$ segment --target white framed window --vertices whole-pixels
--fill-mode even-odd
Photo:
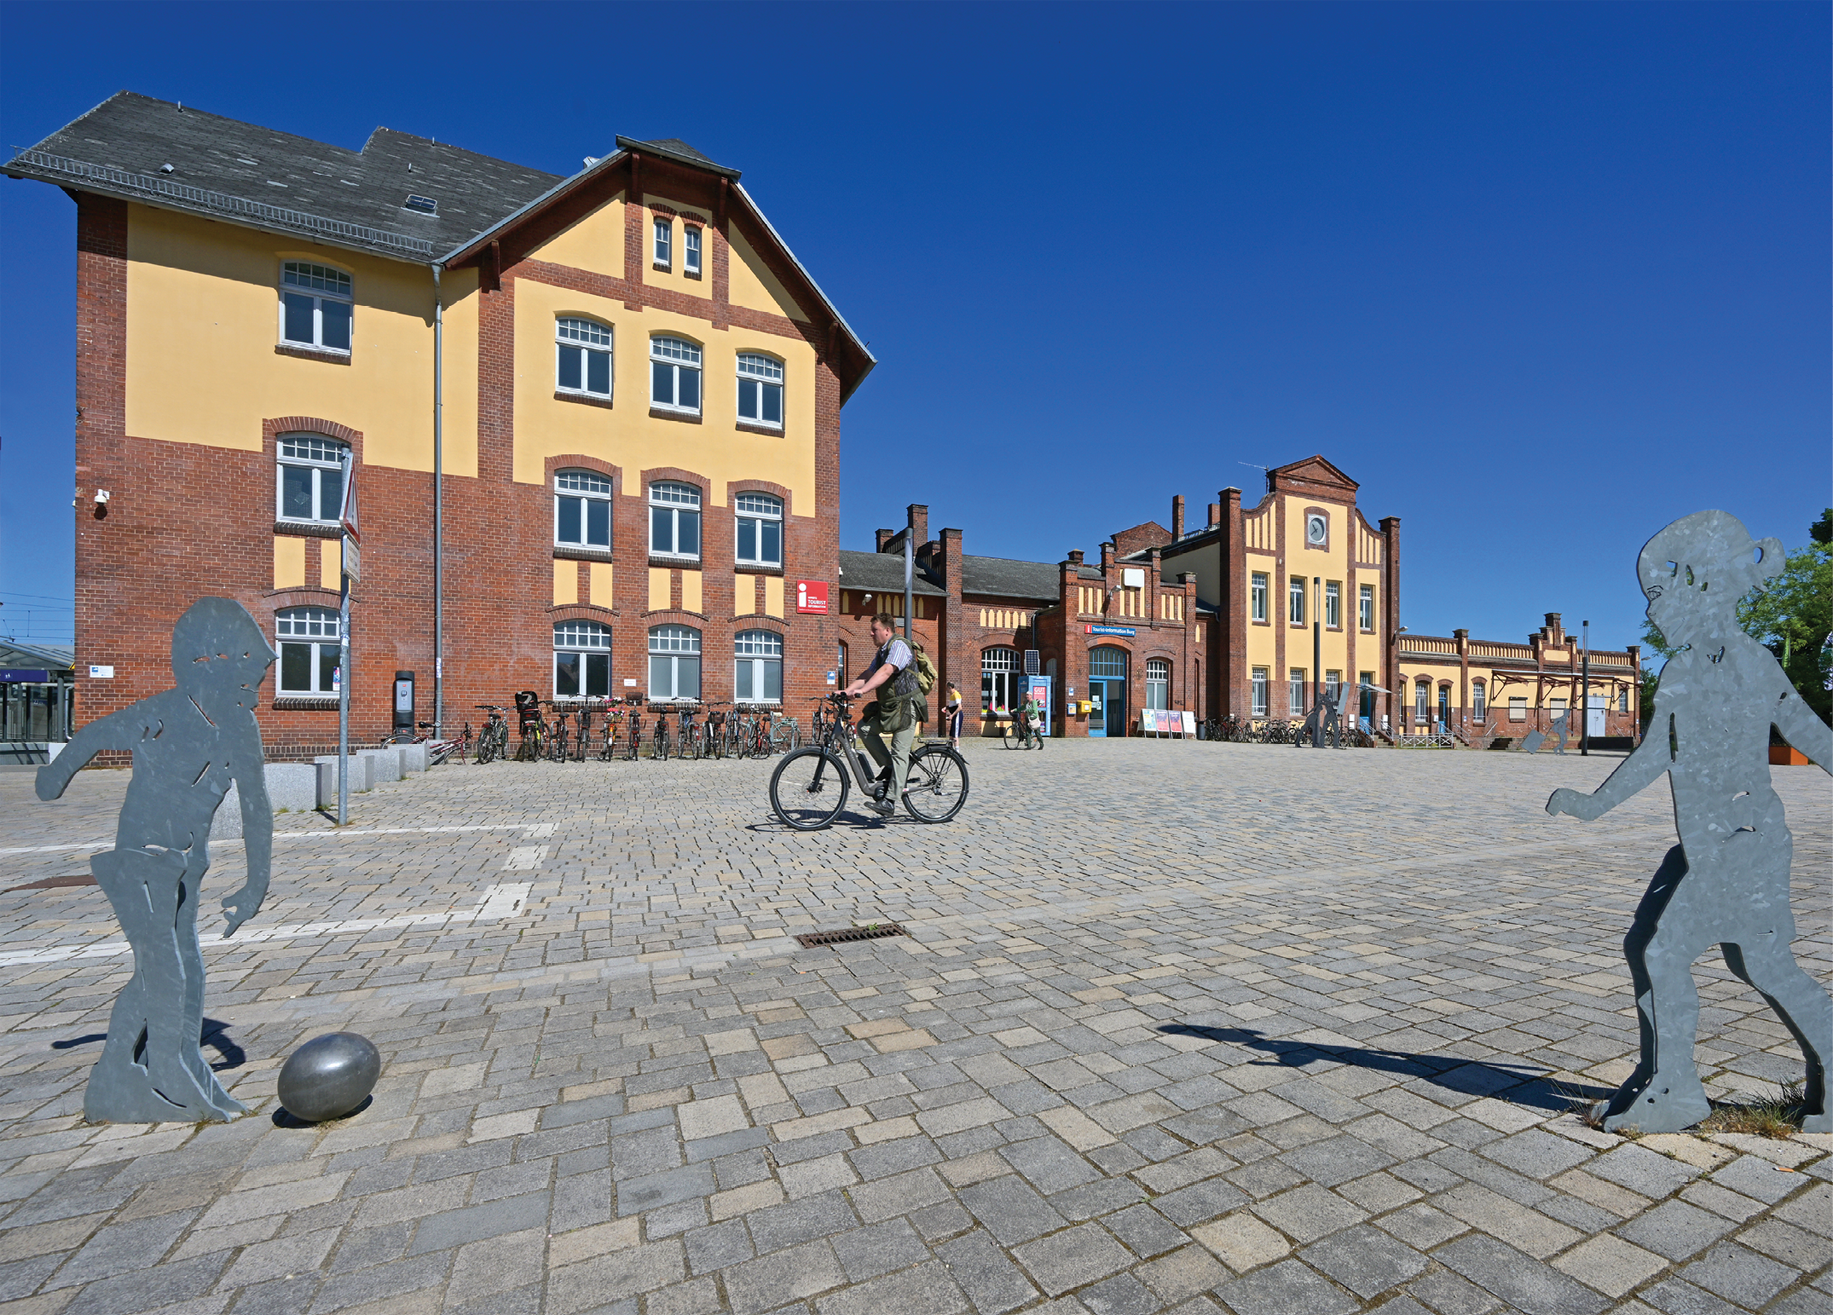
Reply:
[[[1431,685],[1428,679],[1422,678],[1415,683],[1415,712],[1416,724],[1423,726],[1429,723],[1430,712]]]
[[[1269,715],[1269,698],[1270,670],[1265,667],[1254,667],[1252,671],[1251,716],[1263,719]]]
[[[1290,716],[1304,716],[1308,713],[1305,696],[1306,672],[1301,668],[1290,668],[1289,675],[1288,703]]]
[[[609,627],[599,623],[577,620],[554,624],[553,629],[554,657],[554,698],[559,699],[592,698],[608,697],[611,689],[610,665],[611,633]]]
[[[755,492],[739,493],[735,498],[735,553],[738,564],[780,567],[782,562],[783,503],[773,495]]]
[[[783,364],[774,358],[758,353],[740,352],[737,357],[738,416],[740,420],[755,424],[779,428],[783,426]]]
[[[577,393],[609,399],[612,394],[612,330],[607,326],[584,318],[558,317],[556,323],[557,358],[556,363],[556,386],[559,391]]]
[[[1508,719],[1512,722],[1525,722],[1527,718],[1527,700],[1525,696],[1510,696],[1508,703]]]
[[[347,446],[339,441],[311,433],[280,434],[277,443],[277,519],[305,523],[336,523],[341,509],[343,489],[343,464]]]
[[[702,232],[700,227],[692,225],[685,225],[683,237],[683,272],[690,275],[699,275],[701,271],[701,254]]]
[[[348,273],[330,266],[301,261],[285,261],[282,266],[280,296],[280,338],[283,343],[345,353],[351,351],[353,307],[352,280]]]
[[[1550,717],[1556,719],[1566,714],[1568,710],[1568,700],[1564,698],[1552,698],[1549,702]]]
[[[1264,623],[1268,618],[1269,574],[1264,572],[1253,572],[1251,578],[1251,620]]]
[[[555,545],[610,550],[612,480],[599,472],[580,470],[565,470],[557,473],[555,480]]]
[[[693,486],[671,481],[658,481],[650,485],[648,498],[650,514],[650,551],[652,555],[696,560],[700,557],[701,534],[701,492]]]
[[[700,347],[686,340],[664,335],[651,337],[652,390],[651,401],[654,407],[698,414],[701,408],[701,370],[702,356]]]
[[[1629,703],[1629,691],[1627,685],[1618,691],[1618,710],[1620,714],[1628,714],[1630,710]]]
[[[654,241],[653,248],[653,259],[655,264],[665,269],[672,265],[672,220],[662,217],[656,217],[653,224]]]
[[[1303,577],[1290,577],[1288,591],[1289,607],[1289,622],[1295,625],[1304,625],[1306,618],[1306,585]]]
[[[1326,695],[1334,701],[1340,700],[1342,683],[1340,670],[1327,670],[1325,679]]]
[[[280,655],[277,690],[281,695],[326,696],[337,693],[341,638],[339,614],[336,610],[320,607],[282,609],[276,616],[276,640]]]
[[[1327,581],[1324,587],[1324,625],[1330,628],[1339,628],[1342,622],[1341,613],[1341,586],[1339,582]]]
[[[1362,584],[1359,588],[1359,619],[1360,629],[1365,632],[1372,632],[1375,628],[1374,585]]]
[[[734,698],[736,702],[780,704],[782,700],[783,640],[781,635],[773,631],[758,629],[739,632],[735,637],[735,669]]]
[[[664,625],[650,629],[648,639],[649,661],[649,685],[648,696],[651,701],[694,701],[700,698],[701,633],[689,627],[678,625]]]
[[[1145,665],[1146,708],[1154,710],[1168,710],[1170,664],[1168,660],[1157,658],[1148,658]]]
[[[983,716],[1009,716],[1013,708],[1019,668],[1018,654],[1015,649],[1007,647],[992,647],[983,651],[982,664]]]
[[[1487,714],[1487,691],[1486,682],[1480,678],[1472,681],[1471,690],[1473,719],[1478,722],[1485,721]]]

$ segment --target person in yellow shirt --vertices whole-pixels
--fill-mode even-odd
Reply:
[[[951,681],[947,688],[947,695],[944,707],[944,726],[952,748],[958,749],[963,721],[963,697],[956,684]]]

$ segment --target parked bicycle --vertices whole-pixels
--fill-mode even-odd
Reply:
[[[480,732],[474,762],[479,765],[504,759],[507,755],[508,727],[505,708],[500,705],[473,705],[488,713],[488,719]]]
[[[834,693],[819,702],[816,720],[818,740],[785,756],[772,775],[769,788],[770,803],[777,816],[793,829],[811,831],[829,826],[844,807],[850,787],[849,774],[868,797],[876,796],[881,787],[874,763],[860,745],[844,694]],[[965,803],[969,789],[968,767],[960,754],[943,742],[928,742],[912,748],[903,803],[909,814],[919,822],[938,823],[953,819]]]

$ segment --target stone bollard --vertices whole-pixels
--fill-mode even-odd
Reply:
[[[270,763],[264,765],[264,778],[271,805],[277,811],[311,811],[316,805],[317,791],[316,770],[314,764],[292,763]],[[210,839],[218,841],[239,838],[244,834],[238,789],[232,784],[213,818]]]

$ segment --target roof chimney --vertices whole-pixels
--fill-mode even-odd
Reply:
[[[1221,503],[1210,503],[1207,508],[1208,525],[1213,528],[1221,523]]]
[[[1171,530],[1174,543],[1184,537],[1185,498],[1181,495],[1174,495],[1172,502],[1172,521]]]
[[[892,539],[897,532],[887,528],[879,528],[875,531],[876,539],[875,551],[881,553],[885,552],[887,543]]]
[[[913,552],[919,552],[928,543],[927,524],[927,504],[910,504],[907,509],[908,524],[914,527],[913,540]]]

